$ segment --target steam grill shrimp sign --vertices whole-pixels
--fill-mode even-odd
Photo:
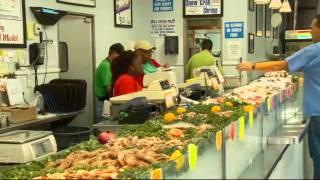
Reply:
[[[223,13],[223,0],[184,0],[184,16],[187,17],[213,17],[221,17]]]
[[[0,0],[0,48],[3,47],[7,47],[14,48],[12,47],[22,48],[26,47],[25,31],[25,27],[24,0]]]

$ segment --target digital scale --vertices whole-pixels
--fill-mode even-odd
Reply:
[[[0,163],[4,163],[8,164],[15,163],[25,163],[42,158],[49,155],[57,153],[57,145],[54,137],[51,131],[35,131],[23,130],[15,131],[3,134],[0,134]]]

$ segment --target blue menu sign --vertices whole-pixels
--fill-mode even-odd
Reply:
[[[226,22],[225,25],[225,38],[244,38],[244,22]]]
[[[173,11],[173,0],[153,0],[153,11],[156,12],[172,11]]]

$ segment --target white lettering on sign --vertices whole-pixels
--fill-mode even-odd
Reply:
[[[198,1],[194,0],[186,0],[185,5],[188,6],[197,6],[198,5]]]

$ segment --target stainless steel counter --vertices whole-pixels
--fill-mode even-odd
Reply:
[[[78,111],[76,112],[67,113],[61,114],[50,114],[43,116],[38,116],[38,118],[36,120],[24,122],[16,124],[12,124],[9,126],[5,128],[0,129],[0,134],[16,130],[28,128],[45,124],[47,124],[58,121],[74,117],[84,112],[85,111]]]

